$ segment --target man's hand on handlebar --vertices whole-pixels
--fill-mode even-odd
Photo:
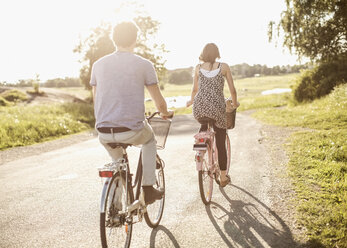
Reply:
[[[161,118],[166,119],[164,120],[172,118],[174,114],[174,111],[170,110],[169,109],[166,113],[162,113],[162,111],[160,114]]]

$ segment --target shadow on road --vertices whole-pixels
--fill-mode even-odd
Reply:
[[[152,230],[150,238],[150,248],[154,248],[155,246],[155,240],[157,235],[159,235],[163,236],[163,235],[159,233],[163,232],[166,237],[160,239],[165,239],[165,240],[169,239],[172,243],[172,245],[176,248],[180,248],[180,246],[172,233],[165,227],[161,225],[158,226],[158,227]],[[159,245],[158,247],[160,247]],[[167,242],[166,243],[167,245]]]
[[[195,119],[194,119],[192,115],[177,115],[179,116],[174,116],[173,119],[170,129],[170,131],[169,135],[185,135],[190,134],[192,135],[199,131],[200,125]]]
[[[235,185],[232,185],[232,191],[246,199],[247,200],[232,200],[225,191],[230,189],[219,188],[221,192],[228,202],[228,206],[224,207],[216,202],[211,202],[210,206],[206,206],[207,213],[213,225],[225,243],[229,247],[303,247],[293,240],[292,234],[289,228],[280,217],[265,204],[245,190]]]

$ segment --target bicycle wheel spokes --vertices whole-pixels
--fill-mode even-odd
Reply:
[[[204,204],[209,204],[211,200],[212,196],[213,188],[213,175],[210,170],[209,167],[209,162],[210,164],[212,153],[211,155],[211,150],[208,148],[203,158],[202,171],[201,169],[198,173],[199,185],[200,195],[202,200]]]
[[[147,210],[145,214],[144,213],[145,220],[148,226],[154,228],[158,226],[162,217],[164,207],[165,197],[165,193],[162,199],[156,201],[152,204],[148,205],[146,208]],[[164,193],[165,191],[165,180],[163,167],[160,164],[156,170],[156,184],[152,186],[156,189],[164,190]]]
[[[127,224],[126,219],[126,191],[125,184],[122,184],[122,181],[119,175],[115,175],[112,179],[108,188],[107,194],[105,200],[105,212],[101,213],[100,220],[100,231],[101,235],[102,247],[129,247],[131,239],[132,231],[132,223]],[[133,196],[128,189],[128,205],[133,201]]]

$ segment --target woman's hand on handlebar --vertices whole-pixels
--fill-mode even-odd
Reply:
[[[235,109],[239,107],[240,105],[240,103],[238,101],[236,105],[235,106],[232,102],[232,107]]]
[[[190,100],[186,102],[186,107],[188,107],[192,105],[194,103],[192,102],[194,101]]]

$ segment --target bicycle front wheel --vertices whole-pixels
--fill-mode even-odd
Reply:
[[[100,229],[102,248],[110,247],[129,247],[131,239],[132,231],[132,223],[126,223],[126,206],[132,203],[134,198],[133,193],[130,187],[130,183],[128,183],[127,193],[126,191],[125,182],[121,178],[120,174],[118,172],[111,180],[109,184],[103,187],[107,187],[107,191],[106,195],[104,199],[104,212],[101,212],[100,217]],[[126,194],[128,194],[128,201],[126,204]]]
[[[198,172],[198,176],[200,195],[202,200],[205,205],[209,204],[212,198],[213,186],[213,172],[212,174],[210,170],[210,166],[212,163],[212,153],[209,143],[207,149],[207,150],[202,159],[202,169]]]
[[[146,222],[149,227],[154,228],[158,226],[162,217],[163,212],[164,208],[165,198],[165,185],[164,168],[164,164],[163,159],[162,161],[158,155],[157,154],[156,171],[155,170],[156,178],[156,183],[152,186],[156,189],[159,190],[159,189],[164,191],[164,195],[161,199],[154,202],[154,203],[147,206],[146,209],[144,216]]]

